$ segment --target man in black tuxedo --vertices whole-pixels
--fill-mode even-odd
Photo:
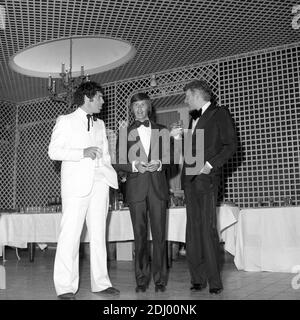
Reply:
[[[151,101],[149,97],[146,93],[137,93],[131,99],[130,104],[131,110],[135,117],[135,122],[125,131],[120,130],[117,148],[117,161],[115,169],[127,172],[126,191],[126,200],[129,206],[134,233],[135,253],[135,273],[137,286],[135,292],[145,292],[149,284],[151,275],[150,268],[147,236],[148,226],[148,212],[153,242],[152,272],[155,285],[155,291],[165,291],[167,267],[165,232],[166,220],[166,208],[169,197],[166,176],[164,171],[169,162],[169,133],[166,128],[149,120],[149,113],[151,109]]]
[[[184,86],[185,96],[185,103],[189,106],[191,118],[188,133],[185,137],[184,144],[185,150],[190,147],[194,156],[197,148],[196,131],[200,129],[204,129],[204,146],[200,146],[204,160],[202,168],[197,169],[195,164],[187,163],[186,158],[183,167],[183,183],[186,201],[187,218],[186,235],[186,254],[191,277],[192,292],[203,290],[209,283],[209,291],[213,294],[218,294],[222,291],[223,287],[220,274],[219,255],[219,240],[216,223],[216,206],[218,190],[222,167],[234,153],[236,149],[237,143],[235,130],[231,116],[226,107],[218,107],[213,101],[212,91],[206,82],[202,80],[195,80]],[[171,136],[178,136],[178,129],[171,130]],[[192,136],[188,147],[187,145],[187,137],[189,133]]]

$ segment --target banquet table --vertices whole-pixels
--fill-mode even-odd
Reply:
[[[19,248],[27,248],[28,243],[56,243],[58,238],[62,213],[34,213],[30,214],[18,213],[2,213],[0,216],[0,257],[5,246],[11,246]],[[129,209],[108,212],[107,227],[107,239],[108,241],[117,243],[117,254],[122,250],[130,250],[130,246],[134,238]],[[222,241],[225,241],[225,250],[231,253],[235,250],[235,238],[236,228],[234,227],[239,218],[239,208],[228,205],[223,205],[217,208],[217,221],[219,234]],[[166,240],[180,242],[185,242],[186,211],[185,207],[175,207],[167,209],[167,219]],[[85,225],[81,237],[81,242],[89,242],[88,233]]]
[[[300,207],[292,206],[287,207],[276,207],[244,209],[240,211],[239,221],[236,225],[236,250],[232,253],[235,255],[234,262],[238,270],[253,271],[293,272],[295,267],[300,265]]]

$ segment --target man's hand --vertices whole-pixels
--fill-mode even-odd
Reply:
[[[170,136],[174,137],[176,139],[182,139],[183,131],[183,129],[178,127],[173,127],[170,132]]]
[[[206,162],[203,168],[201,169],[200,174],[202,173],[205,174],[209,174],[211,172],[211,168],[207,162]]]
[[[135,165],[135,167],[138,171],[140,173],[145,173],[147,170],[147,165],[146,163],[142,161],[140,162],[141,161],[136,161],[134,165]]]
[[[160,161],[158,160],[152,160],[148,163],[147,167],[147,171],[152,172],[157,171],[160,166]]]
[[[84,158],[91,158],[93,160],[97,158],[101,158],[103,154],[101,149],[97,147],[89,147],[84,149]]]

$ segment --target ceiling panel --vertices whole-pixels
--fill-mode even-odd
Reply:
[[[8,65],[9,57],[28,46],[47,40],[76,35],[99,35],[120,38],[128,41],[136,47],[137,54],[131,61],[117,68],[91,77],[103,84],[166,70],[262,49],[294,43],[300,41],[300,30],[292,29],[292,8],[296,2],[292,0],[153,0],[25,0],[7,0],[0,3],[6,12],[5,29],[0,29],[0,100],[7,100],[16,102],[29,100],[47,95],[47,80],[18,74],[10,69]]]

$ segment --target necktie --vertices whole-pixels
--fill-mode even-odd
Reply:
[[[197,110],[195,109],[189,112],[193,120],[195,120],[201,116],[202,114],[202,109]]]
[[[86,118],[87,116],[88,126],[87,130],[90,131],[90,121],[92,121],[92,127],[93,125],[93,121],[96,121],[97,119],[97,117],[93,114],[94,115],[88,114],[87,113]]]
[[[149,127],[149,120],[146,120],[142,122],[138,120],[135,120],[135,124],[136,128],[138,128],[142,125],[146,126],[144,127]]]

